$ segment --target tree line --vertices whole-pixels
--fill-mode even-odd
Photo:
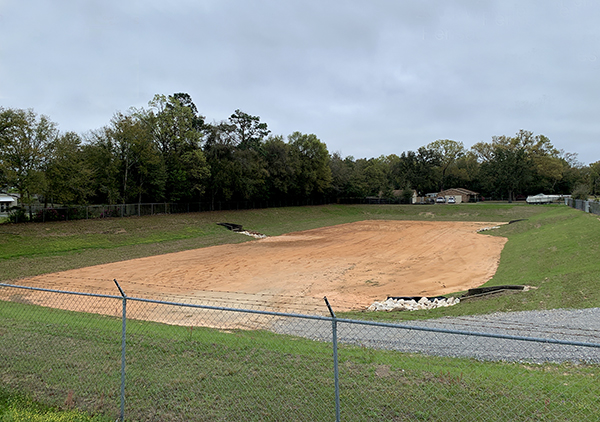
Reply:
[[[0,108],[0,190],[19,192],[23,205],[38,200],[47,205],[119,204],[123,203],[270,200],[287,199],[358,198],[373,196],[409,198],[415,189],[420,195],[453,187],[467,188],[489,198],[514,200],[520,195],[539,193],[588,195],[600,193],[600,161],[587,166],[577,163],[576,155],[557,150],[547,137],[523,130],[512,136],[494,136],[490,142],[480,142],[467,150],[461,141],[437,140],[413,151],[367,159],[342,156],[328,151],[326,144],[314,134],[292,133],[286,137],[273,134],[259,117],[237,110],[226,120],[208,123],[187,93],[168,95],[157,95],[143,108],[115,113],[107,125],[84,134],[58,132],[56,123],[30,109]]]

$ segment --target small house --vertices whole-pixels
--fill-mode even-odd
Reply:
[[[3,193],[0,193],[0,217],[7,217],[9,211],[12,207],[16,206],[18,202],[17,197],[16,195],[7,194]]]
[[[452,189],[447,189],[438,193],[438,197],[443,197],[447,203],[451,196],[454,198],[456,204],[464,202],[477,202],[479,193],[467,189],[459,188],[450,188]]]

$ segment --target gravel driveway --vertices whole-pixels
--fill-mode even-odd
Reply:
[[[459,317],[447,317],[438,319],[419,321],[409,321],[398,327],[370,325],[342,321],[338,322],[338,341],[342,343],[353,344],[376,348],[422,353],[431,355],[455,357],[470,357],[480,360],[509,361],[523,361],[539,363],[550,362],[600,363],[600,308],[519,312]],[[319,321],[287,318],[276,322],[272,328],[274,332],[300,336],[323,341],[331,341],[332,333],[332,325],[330,321]],[[495,335],[532,338],[537,340],[531,341],[516,339],[493,338]],[[454,333],[445,333],[426,331],[428,329],[450,330]],[[575,344],[554,344],[548,341],[561,341]],[[472,333],[485,333],[491,336],[472,335]],[[582,343],[596,345],[592,347],[577,345]]]

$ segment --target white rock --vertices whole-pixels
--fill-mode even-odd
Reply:
[[[417,301],[413,299],[409,300],[389,298],[382,302],[375,302],[366,309],[369,311],[382,311],[405,310],[411,311],[416,310],[424,310],[442,307],[454,306],[460,302],[460,298],[451,297],[447,299],[444,298],[440,299],[436,298],[431,301],[426,297],[422,297]]]

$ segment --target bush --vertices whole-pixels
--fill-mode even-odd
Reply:
[[[590,191],[588,186],[584,184],[579,184],[575,189],[572,194],[572,199],[586,200],[588,199]]]
[[[38,210],[33,219],[36,222],[41,222],[58,221],[65,220],[64,214],[64,210],[60,210],[50,208],[46,209]]]
[[[72,207],[67,209],[67,213],[68,217],[69,220],[73,220],[86,219],[86,208],[84,207]]]
[[[18,207],[12,207],[9,212],[9,214],[7,220],[8,223],[21,223],[29,221],[29,217],[24,208]]]
[[[37,211],[32,221],[39,222],[65,221],[72,220],[85,219],[86,217],[85,208],[79,207],[71,207],[67,208],[47,208]]]
[[[120,207],[116,206],[107,206],[103,211],[100,216],[100,218],[121,217]]]

